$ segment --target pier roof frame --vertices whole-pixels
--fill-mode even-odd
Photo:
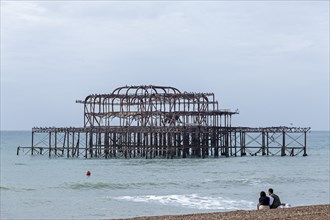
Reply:
[[[151,85],[147,86],[126,86],[115,88],[111,94],[92,94],[87,96],[83,101],[77,99],[76,103],[84,104],[84,126],[88,126],[92,127],[105,125],[120,126],[128,124],[132,124],[132,120],[136,120],[140,121],[139,125],[145,126],[164,125],[166,120],[170,124],[176,124],[176,121],[183,121],[183,124],[190,123],[196,123],[195,125],[203,125],[207,126],[211,124],[214,126],[220,126],[222,121],[226,126],[230,126],[231,120],[231,116],[238,113],[238,111],[231,111],[228,109],[219,109],[219,104],[215,97],[214,93],[188,92],[182,92],[178,89],[168,86],[156,86]],[[110,122],[115,118],[121,119],[118,125]],[[125,120],[122,124],[121,118]],[[149,124],[145,121],[151,121]]]

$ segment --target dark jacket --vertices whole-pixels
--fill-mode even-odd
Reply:
[[[269,197],[265,196],[263,196],[259,198],[259,205],[262,205],[269,206],[269,201],[270,201]]]
[[[272,209],[274,209],[280,206],[281,204],[280,198],[275,194],[272,194],[269,196],[273,197],[274,200],[271,206],[269,207]]]

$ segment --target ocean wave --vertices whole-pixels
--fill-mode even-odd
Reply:
[[[201,183],[211,184],[215,184],[224,186],[227,185],[233,186],[234,185],[241,185],[258,186],[266,186],[266,187],[271,185],[268,181],[257,179],[237,178],[239,179],[233,179],[221,180],[217,179],[217,180],[206,179]]]
[[[66,183],[64,184],[60,187],[58,188],[76,189],[124,189],[128,188],[127,184],[119,184],[100,182],[95,183],[91,182],[83,182],[81,183]]]
[[[233,180],[230,180],[226,182],[230,184],[236,184],[234,183],[238,184],[254,186],[270,186],[271,184],[263,180],[257,179],[237,179]]]
[[[0,191],[6,191],[11,189],[8,187],[0,186]]]
[[[199,196],[196,194],[191,194],[187,195],[153,195],[131,196],[124,196],[116,197],[113,199],[130,201],[135,202],[154,203],[158,203],[164,205],[168,205],[181,206],[194,209],[203,210],[237,210],[246,209],[246,210],[255,208],[255,203],[250,201],[242,200],[235,200],[218,197]]]
[[[14,187],[10,187],[0,186],[0,191],[13,191],[17,192],[28,191],[34,191],[37,189],[31,188],[26,188]]]
[[[176,183],[158,183],[148,182],[128,183],[120,183],[100,182],[95,182],[97,183],[91,182],[83,182],[79,183],[65,183],[60,186],[61,187],[55,187],[57,188],[78,189],[94,189],[92,190],[99,189],[132,189],[151,188],[149,187],[156,188],[163,188],[166,184],[166,186],[171,185],[179,185]]]
[[[23,163],[18,162],[13,164],[16,166],[25,166],[29,164]]]

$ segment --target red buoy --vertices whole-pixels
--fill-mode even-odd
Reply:
[[[91,174],[90,170],[89,172],[88,170],[86,173],[86,176],[90,176]]]

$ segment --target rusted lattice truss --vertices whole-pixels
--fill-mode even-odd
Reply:
[[[248,154],[253,155],[279,155],[283,156],[289,154],[293,156],[302,152],[306,156],[306,134],[311,128],[270,127],[266,128],[231,127],[231,117],[239,112],[219,108],[218,102],[213,93],[193,93],[181,92],[175,87],[151,86],[129,86],[119,87],[109,94],[93,94],[88,96],[82,101],[75,101],[84,105],[84,127],[78,128],[69,127],[65,128],[32,128],[32,147],[19,147],[17,152],[26,149],[31,150],[31,154],[44,154],[60,156],[75,157],[83,156],[88,157],[123,157],[127,158],[138,157],[153,158],[194,157],[243,156]]]
[[[219,110],[218,102],[216,101],[213,93],[182,93],[177,89],[172,87],[150,86],[126,86],[115,89],[111,94],[88,95],[84,101],[76,101],[84,104],[84,127],[107,127],[111,126],[128,127],[139,126],[152,128],[156,127],[166,128],[188,126],[230,126],[230,121],[231,115],[238,113],[227,110]]]

